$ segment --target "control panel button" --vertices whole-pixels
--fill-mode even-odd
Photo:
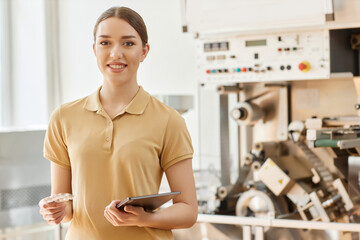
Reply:
[[[298,66],[299,70],[303,72],[307,72],[309,71],[311,67],[309,62],[305,61],[301,62]]]

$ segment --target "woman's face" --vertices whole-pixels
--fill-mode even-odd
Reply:
[[[96,41],[93,46],[94,52],[96,56],[98,66],[104,77],[104,81],[109,81],[115,84],[121,84],[128,83],[132,81],[136,82],[137,70],[139,65],[145,58],[149,50],[149,45],[143,46],[141,38],[135,29],[123,19],[112,17],[101,22],[98,26],[96,34]]]

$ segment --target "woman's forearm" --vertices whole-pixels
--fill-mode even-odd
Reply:
[[[169,207],[155,212],[148,215],[149,216],[145,219],[144,226],[149,227],[163,229],[171,229],[188,228],[192,226],[196,223],[198,210],[192,206],[188,204],[179,202]]]

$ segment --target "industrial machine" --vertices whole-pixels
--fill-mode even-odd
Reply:
[[[360,32],[360,2],[352,0],[326,0],[297,2],[292,0],[250,1],[215,1],[188,0],[182,1],[183,17],[183,31],[192,33],[197,41],[198,74],[200,98],[200,133],[202,165],[213,178],[212,184],[201,182],[203,173],[199,174],[197,183],[200,213],[272,219],[297,219],[305,221],[360,223],[360,118],[357,114],[359,108]],[[281,233],[274,234],[273,228],[264,227],[265,239],[280,239]],[[291,233],[292,239],[310,239],[311,234],[301,231]],[[339,233],[339,239],[359,239],[359,233]],[[210,147],[216,139],[208,139],[211,131],[220,138],[218,150]],[[324,231],[319,239],[334,239]],[[218,108],[208,104],[217,102]],[[277,232],[290,231],[282,229]]]

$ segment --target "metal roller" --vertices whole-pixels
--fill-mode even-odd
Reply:
[[[264,111],[257,105],[253,103],[247,102],[239,102],[231,112],[231,117],[236,121],[238,125],[253,125],[264,116]]]
[[[265,193],[254,189],[250,189],[252,190],[247,191],[241,195],[241,196],[238,200],[236,206],[236,216],[246,216],[253,215],[254,217],[267,218],[274,218],[275,216],[275,207],[273,202],[269,196]]]

